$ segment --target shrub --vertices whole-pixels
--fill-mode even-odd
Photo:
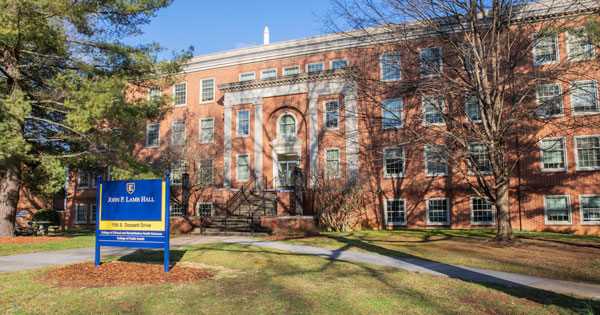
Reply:
[[[55,210],[51,209],[39,209],[33,216],[31,220],[35,222],[40,221],[50,221],[51,225],[55,225],[56,226],[60,225],[60,218],[58,214]]]

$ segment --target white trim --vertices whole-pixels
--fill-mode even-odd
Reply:
[[[89,224],[94,225],[96,225],[97,221],[97,213],[98,215],[97,208],[97,204],[90,204],[89,209]],[[95,207],[96,212],[93,219],[92,216],[93,210]]]
[[[208,117],[206,118],[200,118],[199,121],[199,143],[204,144],[210,143],[214,143],[214,136],[215,132],[214,125],[214,117]],[[212,131],[211,140],[206,142],[203,142],[202,127],[202,122],[205,121],[211,121],[212,123]]]
[[[146,148],[158,148],[160,145],[160,123],[154,123],[152,124],[147,124],[146,127]],[[149,127],[154,125],[158,125],[158,129],[157,132],[158,136],[157,141],[158,142],[157,145],[154,145],[150,146],[148,142],[149,138],[148,137],[149,131]]]
[[[541,165],[540,165],[542,173],[543,172],[564,172],[568,171],[568,163],[567,146],[565,137],[549,137],[545,138],[540,138],[538,142],[540,147],[540,161]],[[562,142],[563,148],[563,158],[565,166],[564,168],[544,168],[543,155],[542,142],[545,140],[555,140],[559,138]]]
[[[421,97],[422,117],[422,125],[425,126],[442,126],[446,125],[445,122],[444,112],[446,108],[445,107],[445,100],[442,94],[432,94],[430,95],[424,95]],[[441,107],[442,111],[440,111],[436,108],[437,104],[436,105],[432,107],[439,115],[441,115],[443,122],[441,123],[431,123],[426,120],[426,112],[425,99],[430,97],[435,98],[441,98]]]
[[[598,138],[600,144],[600,135],[595,134],[597,135],[581,135],[572,137],[574,138],[573,144],[574,146],[575,164],[576,168],[575,166],[576,171],[593,171],[600,170],[600,166],[594,167],[580,167],[579,165],[577,145],[577,139],[594,137]]]
[[[356,95],[351,92],[344,94],[344,114],[345,136],[345,156],[346,173],[347,179],[354,180],[358,180],[360,171],[359,146],[360,141],[359,138],[359,126],[358,122],[359,118],[358,113],[358,103]]]
[[[215,102],[216,94],[216,81],[215,77],[210,77],[208,78],[200,79],[200,85],[199,102],[200,104],[209,103]],[[203,95],[203,87],[204,89],[203,83],[205,80],[209,80],[212,79],[213,81],[212,87],[213,91],[212,95],[212,99],[210,100],[203,101],[202,99]]]
[[[592,56],[588,58],[583,57],[581,56],[577,57],[571,56],[571,44],[569,40],[570,35],[568,31],[565,34],[566,49],[567,55],[567,60],[570,62],[577,62],[582,61],[593,60],[596,56],[596,47],[593,43],[592,45]],[[578,27],[580,28],[574,28],[577,30],[581,30],[585,29],[582,27]],[[589,36],[591,36],[588,34],[584,34]]]
[[[239,138],[249,137],[250,135],[250,119],[251,121],[250,109],[241,109],[236,111],[236,137]],[[240,131],[240,116],[240,112],[248,112],[248,134],[241,134]]]
[[[270,68],[272,69],[268,69],[260,70],[260,78],[262,79],[269,78],[273,78],[277,77],[277,68]],[[267,71],[275,71],[275,75],[273,76],[269,76],[265,77],[263,73]]]
[[[196,216],[200,216],[199,210],[199,206],[202,205],[210,205],[210,215],[211,217],[214,216],[214,207],[213,203],[209,202],[197,202],[196,205]]]
[[[292,75],[300,74],[301,72],[300,73],[301,68],[300,65],[291,65],[293,66],[288,66],[282,67],[282,74],[283,76]],[[286,74],[286,71],[291,69],[298,69],[298,73],[292,74]]]
[[[443,74],[443,57],[442,55],[443,51],[441,46],[432,46],[434,47],[420,48],[419,51],[419,73],[421,78],[428,78],[440,76]],[[424,59],[422,56],[422,51],[425,50],[430,50],[438,48],[439,50],[440,65],[437,74],[434,70],[432,74],[423,74],[422,71],[422,61],[423,63]]]
[[[309,158],[310,186],[313,187],[318,184],[319,166],[318,158],[319,152],[319,133],[320,129],[318,125],[318,96],[312,95],[309,94],[308,103],[309,129]]]
[[[401,69],[397,69],[399,70],[400,77],[399,78],[389,79],[384,79],[384,64],[383,60],[385,56],[397,56],[398,58],[398,65],[400,68],[402,64],[400,58],[402,53],[398,52],[389,52],[391,53],[380,54],[379,62],[380,64],[379,71],[380,69],[380,80],[383,82],[392,82],[401,81],[402,79],[402,73]]]
[[[232,128],[233,130],[232,121],[232,109],[228,102],[227,97],[224,102],[224,126],[223,135],[224,139],[223,144],[223,184],[224,188],[231,188],[231,179],[232,149]]]
[[[247,81],[251,81],[256,79],[256,76],[254,71],[251,71],[247,72],[239,73],[238,77],[238,81],[241,82]],[[246,79],[242,80],[242,76],[250,74],[250,73],[252,74],[252,78],[250,79]]]
[[[76,204],[75,211],[75,223],[80,225],[87,224],[88,222],[88,205],[86,204]],[[81,205],[84,209],[84,221],[82,221],[78,220],[78,211]]]
[[[332,70],[333,70],[333,63],[339,61],[345,61],[346,63],[346,67],[338,68],[336,69],[341,69],[346,68],[350,66],[348,58],[343,58],[339,59],[336,59],[330,60],[329,65],[329,69]]]
[[[445,166],[445,172],[443,173],[437,173],[429,174],[428,169],[428,165],[427,167],[428,162],[427,157],[427,149],[429,148],[433,150],[432,146],[426,145],[425,144],[423,153],[424,155],[424,160],[425,176],[428,177],[441,177],[448,176],[448,165],[446,162],[442,161],[441,164],[442,162]]]
[[[382,152],[383,152],[382,160],[383,164],[383,168],[384,178],[401,178],[405,177],[406,171],[406,166],[405,151],[403,146],[390,146],[388,147],[384,147]],[[402,173],[400,174],[389,174],[387,173],[386,164],[386,152],[387,150],[391,150],[394,149],[400,149],[402,152]]]
[[[187,105],[187,81],[182,81],[184,82],[179,82],[174,84],[173,87],[173,107],[183,107]],[[182,104],[176,104],[176,95],[175,91],[177,86],[181,84],[184,84],[185,86],[185,90],[184,88],[185,94],[184,103]]]
[[[158,90],[158,95],[155,96],[158,96],[160,98],[162,94],[160,87],[149,87],[148,89],[147,96],[147,100],[149,101],[151,100],[152,90]]]
[[[90,176],[88,171],[84,171],[78,170],[78,174],[76,188],[80,190],[89,189],[89,183],[90,179],[89,176]],[[81,179],[81,174],[83,173],[87,174],[87,183],[84,185],[80,185]]]
[[[536,66],[555,64],[559,62],[560,60],[560,49],[559,45],[558,36],[556,35],[552,36],[553,42],[554,40],[554,45],[556,45],[556,60],[552,61],[540,62],[536,62],[536,40],[547,36],[545,36],[538,38],[536,38],[538,34],[539,33],[535,33],[531,35],[533,43],[532,48],[532,57],[533,65]]]
[[[400,129],[404,128],[404,117],[403,113],[404,109],[403,99],[401,98],[395,98],[393,99],[385,99],[381,101],[382,119],[382,130],[387,130]],[[384,103],[389,101],[390,102],[396,101],[400,101],[400,106],[401,104],[400,111],[400,126],[386,126],[385,123],[386,118],[385,117],[385,113],[388,112],[393,113],[385,108],[389,108]]]
[[[384,201],[384,225],[389,226],[403,226],[407,225],[407,206],[406,199],[402,198],[385,198]],[[404,221],[400,222],[388,222],[388,201],[401,201],[403,202],[404,210]]]
[[[436,225],[441,226],[446,225],[450,225],[451,219],[450,217],[451,215],[449,200],[448,198],[427,198],[426,200],[425,198],[426,204],[426,217],[427,225]],[[447,217],[447,221],[441,222],[430,222],[429,217],[429,201],[433,201],[435,200],[444,200],[446,205]]]
[[[283,111],[278,117],[276,121],[276,136],[277,138],[281,138],[285,137],[280,133],[280,122],[283,116],[289,115],[293,118],[295,127],[294,130],[294,134],[290,136],[297,138],[298,128],[298,120],[296,116],[292,113],[288,111]]]
[[[172,136],[171,143],[172,146],[185,146],[187,141],[187,125],[186,120],[177,120],[179,121],[174,121],[172,122],[171,133]],[[176,123],[180,123],[183,122],[183,127],[184,125],[183,132],[183,140],[181,144],[175,144],[175,134],[174,127]]]
[[[543,197],[544,211],[544,224],[547,225],[572,225],[572,215],[571,206],[570,195],[544,195]],[[547,213],[547,207],[546,198],[548,197],[565,197],[567,198],[568,208],[568,213],[569,221],[549,222],[547,218],[548,218]]]
[[[340,151],[339,147],[332,147],[330,148],[325,148],[324,151],[324,178],[331,179],[335,178],[339,178],[341,173],[341,162],[340,157],[341,159]],[[337,153],[337,159],[338,165],[337,174],[334,175],[330,177],[328,173],[327,162],[327,155],[328,151],[336,151]]]
[[[313,63],[309,63],[305,65],[305,72],[308,73],[321,71],[325,70],[323,62],[317,62]],[[315,71],[309,71],[309,66],[314,65],[318,65],[320,64],[321,66],[321,70]]]
[[[598,103],[599,102],[598,91],[598,87],[597,80],[583,80],[579,81],[573,81],[569,82],[569,92],[570,100],[571,112],[573,116],[586,115],[592,115],[600,113],[600,107]],[[575,112],[573,104],[573,95],[572,93],[574,84],[582,84],[591,83],[589,82],[593,83],[595,90],[596,94],[595,101],[596,99],[596,103],[595,105],[597,110],[592,112]]]
[[[470,197],[470,217],[471,225],[482,226],[490,226],[495,225],[496,209],[495,205],[492,204],[488,202],[483,198],[479,197]],[[475,200],[476,199],[482,199],[492,206],[492,221],[488,221],[476,222],[473,220],[474,216],[473,211],[474,211],[473,206],[473,200]]]
[[[559,81],[554,83],[538,84],[535,86],[537,115],[539,117],[549,118],[554,117],[563,117],[564,115],[564,96],[562,90],[562,85]],[[540,115],[540,105],[541,107],[539,92],[538,88],[542,87],[543,86],[558,86],[559,92],[559,94],[560,95],[556,96],[560,98],[561,109],[561,113],[559,114],[547,115]]]
[[[248,153],[239,153],[241,154],[236,154],[236,181],[239,182],[247,182],[250,180],[251,170],[251,166],[250,168],[251,163],[250,158],[250,154]],[[246,179],[240,179],[239,174],[240,176],[239,167],[239,160],[240,156],[244,156],[243,155],[247,156],[248,164],[248,178]]]
[[[583,212],[582,203],[581,201],[582,197],[599,197],[600,199],[600,194],[580,194],[579,197],[579,212],[580,224],[583,225],[600,225],[600,221],[583,221]]]
[[[341,125],[340,118],[340,103],[338,99],[330,99],[328,100],[324,100],[323,103],[323,130],[339,130]],[[336,109],[337,117],[337,123],[336,127],[327,128],[327,111],[326,104],[330,102],[335,102],[337,105]]]

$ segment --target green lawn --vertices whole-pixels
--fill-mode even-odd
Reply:
[[[44,270],[27,271],[0,274],[0,313],[157,313],[298,314],[322,313],[327,314],[387,314],[410,313],[420,314],[451,313],[471,314],[492,313],[559,314],[600,312],[600,302],[536,290],[470,282],[409,272],[372,265],[333,261],[321,258],[247,246],[221,243],[181,248],[173,251],[172,256],[183,265],[201,265],[216,273],[215,278],[189,283],[93,288],[57,288],[37,283]],[[151,252],[120,258],[125,261],[161,261],[163,252]]]
[[[59,231],[56,236],[59,237],[67,237],[69,240],[64,240],[39,244],[2,245],[0,245],[0,256],[50,251],[77,248],[90,247],[94,246],[95,240],[95,230],[76,229],[74,230]],[[19,236],[23,238],[35,238],[35,236]]]
[[[446,263],[559,279],[600,284],[600,237],[552,233],[528,232],[518,232],[519,240],[515,245],[502,245],[492,241],[495,231],[488,230],[426,229],[428,230],[384,230],[380,231],[366,230],[349,233],[322,233],[321,237],[288,240],[286,242],[325,247],[333,249],[344,249],[402,257],[417,258]]]

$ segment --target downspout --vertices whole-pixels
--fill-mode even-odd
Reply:
[[[517,186],[517,197],[518,203],[519,223],[519,230],[523,232],[522,223],[522,219],[521,198],[521,167],[520,163],[521,159],[519,158],[517,162],[517,177],[518,181]],[[516,140],[517,152],[518,152],[520,148],[519,138],[517,135]]]
[[[65,191],[65,195],[63,203],[63,210],[64,208],[63,217],[63,224],[62,228],[63,230],[66,229],[66,221],[67,205],[67,201],[69,193],[69,168],[67,165],[65,172],[65,188],[64,186]]]

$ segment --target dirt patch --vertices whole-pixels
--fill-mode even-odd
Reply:
[[[75,264],[50,270],[45,273],[45,279],[42,283],[57,287],[69,287],[74,288],[116,286],[138,285],[143,284],[191,282],[213,277],[215,275],[207,270],[196,268],[176,265],[167,273],[164,272],[164,266],[160,265],[123,262],[106,262],[97,267],[91,262]]]
[[[46,236],[18,236],[16,237],[8,237],[0,238],[0,245],[13,245],[36,244],[41,244],[50,242],[54,242],[65,241],[69,239],[68,237]]]

